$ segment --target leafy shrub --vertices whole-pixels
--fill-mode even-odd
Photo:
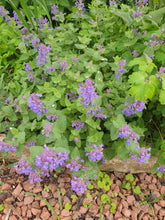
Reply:
[[[101,1],[93,0],[89,6],[90,11],[86,12],[82,1],[78,1],[72,12],[66,18],[56,5],[52,6],[51,13],[53,19],[52,21],[45,6],[45,12],[49,18],[43,18],[38,6],[34,3],[33,11],[29,10],[26,4],[22,4],[23,12],[19,12],[13,4],[18,16],[14,11],[14,18],[9,17],[1,6],[1,25],[7,25],[16,35],[17,41],[13,40],[15,47],[11,49],[13,54],[16,49],[18,56],[10,60],[10,77],[9,77],[2,61],[2,72],[1,83],[4,89],[1,97],[0,132],[7,132],[7,137],[0,145],[0,149],[5,157],[12,150],[16,151],[19,156],[22,152],[25,144],[29,145],[30,158],[21,158],[15,167],[19,172],[28,175],[31,182],[40,181],[42,176],[49,176],[49,170],[55,170],[65,166],[71,170],[73,177],[71,184],[74,191],[83,193],[89,183],[89,179],[95,179],[99,172],[98,164],[112,158],[117,155],[123,160],[137,158],[139,163],[147,162],[151,155],[159,155],[159,158],[153,170],[160,169],[164,171],[164,120],[165,88],[164,84],[165,62],[164,55],[165,49],[164,44],[165,32],[164,21],[165,7],[152,12],[146,4],[136,5],[133,9],[126,5],[121,4],[121,10],[114,3],[107,6]],[[38,15],[34,19],[29,15],[34,12]]]

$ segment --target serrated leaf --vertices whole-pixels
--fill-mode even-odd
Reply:
[[[147,74],[146,73],[141,71],[142,72],[135,72],[131,75],[129,77],[128,83],[132,84],[130,83],[134,84],[132,83],[139,84],[143,83],[145,79],[147,76]]]
[[[160,103],[164,105],[165,103],[165,90],[163,89],[161,90],[160,91],[159,99]]]
[[[40,146],[33,146],[31,147],[30,148],[30,160],[35,161],[36,156],[40,155],[42,152],[44,148]]]
[[[112,122],[115,128],[122,128],[124,124],[125,125],[126,124],[125,119],[122,114],[118,114],[116,118],[116,120],[115,118]]]

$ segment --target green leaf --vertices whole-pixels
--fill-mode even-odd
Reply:
[[[34,146],[30,147],[30,160],[35,161],[36,156],[41,154],[44,148],[40,146]]]
[[[24,144],[25,140],[25,132],[23,131],[24,132],[19,132],[16,136],[15,134],[15,139],[19,141],[18,142],[21,144]]]
[[[103,136],[104,133],[102,132],[96,132],[94,135],[90,136],[87,137],[87,141],[90,142],[96,143],[97,142],[101,140]]]
[[[160,23],[161,23],[161,19],[162,21],[164,14],[165,16],[165,7],[164,7],[162,8],[161,8],[157,10],[151,11],[149,14],[155,22]]]
[[[165,90],[163,89],[161,89],[160,92],[159,99],[160,103],[164,105],[165,103]]]
[[[122,114],[118,114],[116,118],[117,119],[112,120],[112,122],[115,128],[122,128],[124,124],[125,125],[126,124],[124,116]]]
[[[75,47],[78,49],[85,49],[86,47],[86,45],[82,44],[75,44]]]
[[[48,10],[47,6],[45,2],[45,0],[37,0],[37,1],[41,6],[43,9],[49,20],[50,25],[52,28],[52,21]]]

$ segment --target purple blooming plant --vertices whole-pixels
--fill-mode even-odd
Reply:
[[[148,0],[136,0],[135,4],[140,6],[141,5],[148,5]]]
[[[147,148],[142,147],[141,149],[138,145],[134,148],[139,149],[139,151],[137,155],[133,154],[133,152],[130,153],[131,159],[132,160],[136,158],[137,158],[138,163],[142,164],[140,163],[145,163],[150,159],[151,153],[149,153],[151,150],[151,148],[145,149]]]
[[[158,171],[160,173],[165,173],[165,165],[161,165],[155,169],[157,170],[155,171]]]
[[[75,2],[75,6],[77,9],[76,14],[80,16],[84,16],[83,15],[85,11],[85,9],[84,4],[82,0],[79,0]]]
[[[44,126],[44,130],[43,128],[42,133],[44,135],[46,135],[46,137],[52,138],[48,135],[53,132],[52,129],[53,124],[49,124],[51,123],[47,124],[49,123],[45,124]]]
[[[55,151],[55,147],[52,149],[48,148],[45,144],[42,152],[39,156],[37,155],[35,160],[35,164],[38,169],[41,169],[42,173],[42,175],[50,175],[47,172],[47,171],[52,170],[54,170],[59,167],[64,167],[66,162],[68,161],[69,157],[67,152],[63,152],[61,151],[59,152]]]
[[[16,152],[16,150],[17,146],[13,146],[12,144],[6,143],[2,141],[0,141],[0,151],[3,151],[8,152],[12,151]]]
[[[125,113],[126,117],[127,116],[133,115],[138,112],[143,111],[144,107],[145,107],[145,103],[143,101],[139,101],[135,100],[136,101],[132,104],[127,102],[126,101],[125,106],[128,106],[124,109],[123,109],[122,113]]]
[[[39,117],[41,117],[41,113],[45,113],[47,111],[48,113],[48,110],[43,108],[42,105],[43,102],[45,102],[38,99],[38,98],[43,96],[40,94],[33,93],[29,95],[28,103],[29,107],[31,110],[39,115]]]
[[[46,117],[48,121],[49,120],[50,122],[54,122],[57,118],[58,120],[58,116],[54,114],[50,114],[50,115]]]
[[[83,103],[83,106],[87,108],[90,104],[93,106],[94,106],[94,104],[92,100],[95,98],[98,98],[98,94],[94,91],[94,88],[98,85],[92,85],[95,83],[89,79],[88,78],[85,82],[85,84],[81,83],[79,88],[78,91],[80,92],[79,97],[83,97],[82,98],[80,101],[80,103]]]
[[[86,152],[92,148],[92,150],[88,153],[85,154],[85,156],[89,156],[89,159],[95,162],[98,161],[102,160],[103,164],[105,161],[103,153],[103,146],[104,146],[103,144],[99,145],[99,148],[97,145],[93,144],[93,145],[88,146],[87,150],[84,151]]]
[[[18,159],[18,161],[17,165],[16,165],[13,167],[17,170],[18,170],[19,175],[20,174],[23,174],[28,175],[33,171],[29,162],[24,158],[22,158]]]
[[[119,64],[119,67],[118,72],[115,76],[115,77],[118,81],[120,77],[120,73],[123,73],[124,75],[125,71],[123,68],[125,66],[126,62],[126,60],[120,60],[118,64]]]
[[[65,60],[61,61],[60,59],[60,70],[61,68],[63,72],[64,71],[67,69],[68,66],[66,58]]]
[[[77,171],[76,172],[82,167],[82,163],[84,163],[84,160],[80,159],[80,157],[76,157],[76,158],[71,160],[71,162],[70,162],[65,166],[70,169],[71,173],[73,171]]]
[[[45,44],[41,43],[38,49],[37,65],[40,65],[42,68],[43,66],[48,60],[46,59],[46,55],[50,52],[51,48],[50,46],[46,46]]]
[[[112,5],[117,6],[116,1],[115,0],[111,0],[109,3],[110,7]]]
[[[52,17],[52,20],[56,20],[57,17],[55,16],[59,13],[58,6],[54,4],[51,8],[51,14],[55,15]]]
[[[138,11],[136,12],[137,11],[133,11],[133,13],[132,17],[137,17],[142,16],[143,12],[141,11],[142,12]]]
[[[72,127],[75,127],[77,131],[78,130],[81,128],[84,128],[84,123],[81,121],[80,120],[78,121],[74,120],[76,121],[72,121]]]
[[[86,189],[87,191],[87,187],[89,183],[89,179],[86,177],[82,178],[74,176],[72,180],[71,181],[72,190],[73,190],[77,193],[81,192],[79,193],[83,194]]]

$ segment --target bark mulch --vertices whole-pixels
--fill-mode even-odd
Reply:
[[[44,178],[43,182],[34,184],[30,184],[27,176],[18,174],[13,168],[9,169],[3,168],[0,172],[0,220],[55,220],[58,218],[54,215],[52,217],[52,212],[40,198],[23,193],[25,192],[29,192],[37,194],[49,202],[59,216],[61,220],[100,220],[98,219],[107,220],[123,220],[127,219],[134,220],[148,220],[152,219],[159,220],[165,220],[165,196],[156,202],[149,205],[149,203],[142,204],[141,201],[148,196],[148,201],[152,201],[157,197],[165,193],[165,182],[159,179],[156,175],[144,173],[141,173],[134,175],[136,183],[144,194],[136,195],[130,190],[123,189],[121,186],[126,174],[117,172],[113,173],[107,173],[113,182],[109,191],[105,191],[97,186],[96,181],[93,182],[94,188],[93,190],[88,190],[82,195],[78,195],[71,190],[71,184],[70,186],[71,177],[68,169],[63,169],[61,173],[56,173],[56,177],[53,172],[50,178]],[[110,213],[110,204],[103,204],[102,214],[100,209],[101,197],[102,194],[107,194],[110,198],[110,199],[116,203],[117,207],[115,213]],[[65,210],[65,204],[68,203],[72,205],[70,210]],[[116,197],[112,198],[112,193],[117,193]],[[6,204],[7,207],[2,210],[3,204]],[[76,195],[76,198],[75,198],[71,195]]]

